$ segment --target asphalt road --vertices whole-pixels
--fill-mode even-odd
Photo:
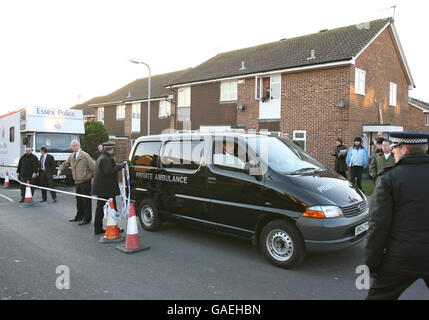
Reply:
[[[0,189],[0,300],[19,299],[210,299],[248,299],[253,300],[276,299],[333,299],[360,300],[366,297],[367,290],[358,290],[355,284],[357,276],[356,267],[362,264],[363,243],[339,252],[309,254],[303,265],[297,270],[284,270],[270,265],[258,250],[253,249],[250,243],[244,240],[199,230],[174,222],[167,222],[160,231],[152,233],[145,231],[139,226],[140,242],[150,246],[150,250],[129,255],[116,250],[116,244],[100,244],[98,241],[102,235],[94,236],[92,224],[81,226],[67,221],[75,215],[75,197],[67,195],[58,194],[58,203],[52,203],[48,192],[49,203],[38,203],[42,196],[38,190],[33,198],[37,206],[32,208],[20,208],[18,203],[20,196],[18,186],[14,183],[10,189]],[[419,280],[402,295],[401,299],[429,299],[429,293],[423,281]],[[57,289],[57,278],[65,275],[62,270],[56,273],[58,266],[66,266],[70,272],[70,289]],[[126,221],[121,221],[120,227],[126,228]],[[71,192],[74,188],[58,187]],[[93,213],[96,206],[93,201]]]

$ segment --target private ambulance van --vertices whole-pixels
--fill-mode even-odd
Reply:
[[[158,230],[165,219],[178,219],[196,224],[216,231],[229,233],[250,239],[259,247],[270,262],[279,267],[292,268],[303,262],[307,251],[322,251],[342,249],[355,245],[366,238],[368,227],[368,203],[364,194],[347,180],[328,169],[294,143],[285,139],[265,135],[230,132],[205,133],[199,132],[167,134],[141,137],[134,142],[130,155],[131,198],[137,201],[137,215],[143,228],[150,231]]]

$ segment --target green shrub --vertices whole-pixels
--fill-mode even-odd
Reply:
[[[97,146],[102,143],[108,141],[109,135],[103,123],[98,121],[87,121],[84,125],[85,130],[85,134],[80,136],[81,142],[81,146],[83,150],[93,157],[94,157],[97,150]]]

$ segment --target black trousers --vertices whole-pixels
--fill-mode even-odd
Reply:
[[[394,300],[398,299],[401,294],[417,280],[420,278],[406,275],[396,274],[390,271],[388,271],[381,274],[377,275],[374,279],[366,300]],[[424,280],[429,290],[429,278]]]
[[[23,177],[19,177],[19,180],[22,182],[27,183],[28,180],[32,185],[36,185],[36,179]],[[25,193],[26,187],[25,185],[21,185],[21,199],[23,200],[25,197]],[[34,195],[35,188],[31,187],[32,198]]]
[[[79,220],[83,220],[86,222],[90,222],[92,219],[92,200],[88,198],[85,198],[77,196],[76,195],[77,213],[75,219]],[[88,180],[84,182],[79,184],[76,184],[76,193],[79,194],[90,196],[91,194],[91,180]]]
[[[363,166],[354,166],[350,167],[351,180],[350,180],[352,184],[360,189],[362,189],[361,180],[362,180]],[[357,180],[357,183],[354,181]]]
[[[101,231],[103,228],[104,208],[104,204],[105,206],[106,202],[102,200],[97,200],[97,205],[94,220],[94,231],[97,232]],[[113,201],[115,209],[117,210],[117,207],[116,200],[115,196],[104,196],[100,198],[113,198]]]
[[[54,180],[52,176],[52,172],[50,175],[47,171],[41,170],[39,174],[39,182],[40,186],[45,187],[47,187],[53,189],[54,187]],[[47,200],[47,191],[43,189],[41,189],[42,196],[42,200]],[[52,191],[50,192],[53,200],[56,200],[56,192]]]

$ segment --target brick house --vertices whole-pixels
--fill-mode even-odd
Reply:
[[[331,155],[337,137],[342,137],[347,147],[351,145],[355,136],[363,136],[366,148],[378,131],[388,132],[409,129],[408,91],[415,86],[392,19],[388,18],[331,30],[323,30],[317,33],[219,54],[185,73],[171,82],[167,87],[174,90],[177,104],[172,106],[172,112],[175,116],[174,129],[202,129],[206,127],[239,127],[247,129],[277,131],[286,133],[322,162],[332,168],[335,160]]]
[[[109,140],[116,142],[116,160],[121,161],[127,159],[134,140],[143,135],[147,135],[148,101],[148,78],[142,78],[136,80],[113,92],[107,95],[94,98],[81,105],[86,106],[92,109],[95,116],[95,120],[103,122],[109,134]],[[187,70],[184,70],[163,74],[151,76],[151,91],[150,134],[158,134],[168,128],[172,127],[174,121],[171,116],[171,99],[172,91],[165,87],[169,82],[182,75]]]
[[[410,97],[409,100],[408,124],[408,129],[414,131],[426,132],[429,133],[429,103]]]

